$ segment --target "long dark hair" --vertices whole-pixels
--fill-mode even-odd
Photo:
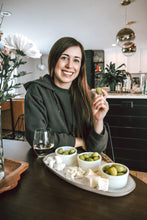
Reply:
[[[71,37],[64,37],[55,42],[55,43],[51,49],[48,58],[48,70],[53,80],[54,76],[54,70],[59,58],[64,51],[70,47],[77,46],[79,46],[81,50],[82,55],[81,66],[80,71],[78,76],[72,83],[71,88],[71,92],[73,100],[73,105],[75,114],[76,122],[76,136],[81,137],[85,139],[86,138],[87,130],[88,128],[89,130],[93,123],[92,105],[91,94],[87,81],[86,72],[86,61],[85,52],[83,47],[81,43],[75,39]]]

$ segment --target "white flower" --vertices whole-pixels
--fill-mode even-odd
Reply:
[[[33,58],[40,58],[42,54],[39,51],[34,43],[25,36],[21,35],[22,34],[14,33],[16,34],[11,34],[6,37],[5,36],[4,43],[5,41],[5,46],[14,53],[16,53],[16,50],[20,50],[21,51],[27,56]]]

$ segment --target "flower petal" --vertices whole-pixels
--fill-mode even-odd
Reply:
[[[13,53],[16,53],[16,49],[17,50],[23,51],[24,54],[29,57],[34,58],[40,58],[42,54],[40,52],[37,48],[37,47],[33,41],[29,40],[26,36],[16,33],[15,34],[11,34],[6,37],[5,36],[4,42],[5,40],[5,45],[10,51],[11,49]]]

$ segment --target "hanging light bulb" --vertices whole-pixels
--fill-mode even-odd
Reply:
[[[126,28],[124,28],[120,30],[119,31],[116,36],[116,40],[118,45],[122,48],[130,48],[133,44],[135,42],[133,42],[135,39],[135,32],[130,28],[124,27]],[[132,2],[128,0],[124,0],[121,4],[121,5],[125,6],[125,25],[127,25],[128,24],[127,19],[127,5],[131,3]]]
[[[122,48],[128,48],[132,46],[133,42],[130,41],[125,43],[122,45]]]
[[[122,29],[117,33],[116,38],[117,44],[121,47],[126,47],[127,44],[127,48],[128,47],[132,45],[135,38],[135,34],[133,30],[129,28],[124,28]]]
[[[124,48],[122,48],[122,53],[126,56],[132,56],[136,51],[136,45],[133,43],[130,47]]]
[[[121,5],[126,6],[132,2],[129,0],[123,0],[121,3]]]

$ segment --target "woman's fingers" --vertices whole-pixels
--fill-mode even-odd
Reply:
[[[103,97],[106,99],[108,95],[108,93],[103,89],[102,88]]]

